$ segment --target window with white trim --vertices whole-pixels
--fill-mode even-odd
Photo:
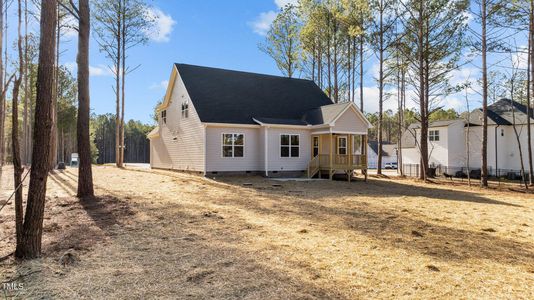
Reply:
[[[222,157],[244,157],[244,134],[228,134],[224,133],[222,136]]]
[[[299,157],[300,151],[300,135],[283,134],[281,135],[280,136],[280,156],[283,157]]]
[[[338,143],[337,154],[340,155],[346,155],[347,153],[347,137],[338,137],[337,139]]]
[[[166,124],[167,119],[166,110],[162,110],[161,113],[161,120],[164,121],[162,122]]]
[[[188,101],[184,101],[182,104],[181,111],[183,119],[184,118],[188,118],[189,114],[189,103]]]
[[[440,140],[439,131],[440,130],[430,130],[429,133],[429,141],[438,141]]]

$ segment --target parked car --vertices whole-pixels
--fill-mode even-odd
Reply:
[[[386,163],[385,165],[385,169],[395,169],[395,171],[398,167],[398,166],[397,162],[389,162],[391,163]]]
[[[78,167],[79,163],[79,157],[78,153],[72,153],[71,156],[70,166],[73,167]]]

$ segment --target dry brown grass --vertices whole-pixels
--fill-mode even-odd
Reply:
[[[368,182],[277,182],[282,187],[273,187],[273,181],[255,177],[240,177],[209,179],[185,174],[162,171],[121,170],[111,167],[94,167],[98,198],[94,202],[81,202],[73,197],[76,184],[76,169],[53,175],[49,183],[50,198],[47,204],[44,239],[45,257],[40,260],[18,264],[10,259],[0,264],[1,281],[14,280],[26,283],[20,296],[31,298],[185,298],[198,299],[385,298],[534,298],[534,196],[526,194],[438,184],[430,185],[408,180],[372,179]],[[13,250],[12,205],[0,213],[0,256]],[[72,247],[79,261],[67,266],[60,265],[59,258]],[[6,195],[11,173],[3,172],[1,199]]]

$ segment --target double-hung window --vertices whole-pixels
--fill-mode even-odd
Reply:
[[[280,151],[281,157],[299,157],[300,149],[300,136],[298,135],[287,134],[283,134],[281,135],[280,136]]]
[[[338,140],[338,149],[337,154],[340,155],[346,155],[347,153],[347,137],[338,137],[337,142]]]
[[[182,103],[181,112],[183,118],[188,118],[189,114],[189,103],[190,102],[186,101]]]
[[[439,131],[440,130],[430,130],[429,133],[429,141],[438,141],[440,140]]]
[[[161,120],[164,121],[162,122],[166,124],[167,119],[166,110],[162,110],[164,111],[161,111]]]
[[[244,157],[244,134],[222,134],[222,153],[223,157]]]

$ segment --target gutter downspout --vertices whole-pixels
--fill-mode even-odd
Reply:
[[[497,130],[500,126],[500,124],[498,124],[495,128],[495,162],[495,175],[497,178],[498,162],[498,145],[497,141],[498,135]]]
[[[204,146],[203,144],[204,150],[203,148],[204,156],[204,177],[208,176],[207,175],[207,126],[208,125],[204,124]]]
[[[264,145],[265,159],[264,157],[265,163],[265,176],[268,177],[268,128],[269,127],[265,126],[265,132]]]

